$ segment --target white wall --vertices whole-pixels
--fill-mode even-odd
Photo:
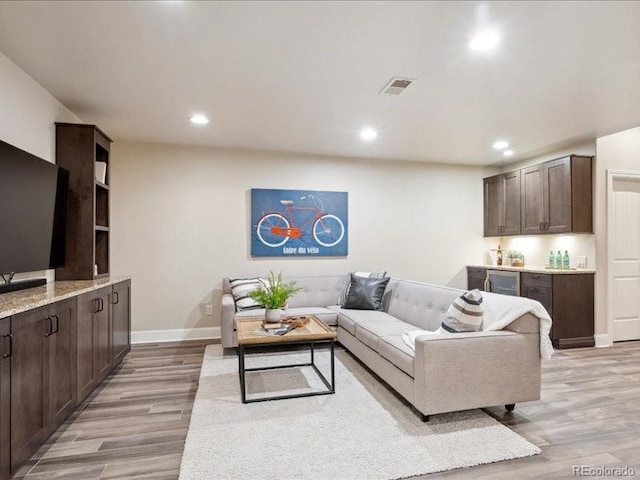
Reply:
[[[112,148],[111,199],[112,271],[116,274],[130,274],[133,278],[133,331],[218,327],[222,277],[228,276],[266,275],[270,269],[289,275],[342,274],[351,269],[368,270],[387,270],[390,275],[465,288],[466,279],[465,264],[481,262],[487,246],[482,238],[482,177],[496,172],[474,167],[447,166],[402,162],[386,162],[150,144],[116,142]],[[336,259],[252,259],[250,255],[250,188],[277,188],[348,191],[349,195],[349,257]],[[204,316],[204,306],[208,303],[214,303],[214,317]]]
[[[0,52],[0,140],[6,142],[53,163],[55,162],[55,127],[54,122],[81,122],[77,117],[8,58]],[[16,275],[16,279],[45,276],[45,272],[33,272],[29,274]],[[53,280],[53,271],[47,271],[46,276],[49,281]]]
[[[598,158],[596,173],[596,199],[595,203],[597,271],[596,280],[596,319],[595,332],[610,341],[607,318],[607,279],[608,275],[607,254],[607,191],[606,180],[607,170],[624,170],[640,172],[640,127],[638,127],[597,139],[597,154]]]
[[[510,237],[503,237],[499,240],[504,248],[521,251],[524,255],[526,265],[541,266],[547,264],[549,252],[559,250],[563,251],[568,250],[571,257],[571,265],[575,266],[576,256],[586,256],[588,268],[596,268],[596,238],[594,234],[574,234],[564,235],[541,235]],[[596,145],[595,141],[581,143],[543,155],[534,157],[503,167],[501,171],[506,172],[540,163],[572,154],[596,156]],[[596,157],[594,161],[597,166],[598,159]],[[499,239],[494,239],[495,244]]]

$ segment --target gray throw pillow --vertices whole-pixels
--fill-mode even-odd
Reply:
[[[352,273],[350,275],[350,284],[347,296],[342,307],[348,309],[369,310],[382,310],[382,301],[384,293],[390,277],[376,278],[360,277]]]
[[[359,277],[380,278],[384,278],[386,275],[386,271],[378,272],[351,271],[350,271],[346,276],[345,283],[339,294],[338,301],[338,305],[344,307],[345,302],[347,297],[350,285],[350,277],[352,273]]]

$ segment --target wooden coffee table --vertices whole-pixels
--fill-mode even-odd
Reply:
[[[251,334],[262,327],[262,317],[251,317],[236,319],[236,325],[238,345],[239,373],[242,403],[247,403],[321,395],[331,394],[335,393],[335,371],[334,342],[337,336],[335,332],[315,316],[308,316],[310,321],[304,326],[298,327],[282,336],[262,336]],[[325,386],[326,390],[301,393],[271,396],[246,399],[246,372],[311,366]],[[279,345],[310,345],[310,361],[306,363],[300,363],[254,368],[245,368],[245,353],[249,350],[255,348],[263,349]],[[330,360],[331,368],[330,381],[324,376],[315,363],[315,353],[314,349],[317,344],[330,344]]]

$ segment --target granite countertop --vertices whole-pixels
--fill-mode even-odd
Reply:
[[[92,291],[130,279],[130,277],[124,276],[119,276],[115,277],[107,277],[95,280],[59,281],[49,283],[45,286],[38,287],[2,294],[0,294],[0,318],[8,317],[23,312]]]
[[[519,267],[507,266],[485,265],[476,264],[478,265],[467,265],[467,267],[476,268],[485,268],[493,270],[516,271],[531,273],[537,273],[552,274],[556,275],[561,274],[565,275],[570,274],[596,274],[595,270],[591,269],[552,269],[542,266],[529,266]]]

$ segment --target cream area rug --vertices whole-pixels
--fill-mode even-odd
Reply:
[[[534,455],[542,453],[537,447],[480,410],[475,410],[432,416],[429,422],[423,423],[414,411],[345,351],[336,349],[336,394],[245,404],[241,404],[237,359],[236,355],[223,356],[221,345],[210,345],[206,349],[179,476],[180,480],[275,480],[396,479]],[[321,389],[325,387],[310,367],[247,373],[247,396]],[[246,368],[308,361],[308,352],[246,355]],[[316,351],[316,363],[329,376],[329,350]]]

